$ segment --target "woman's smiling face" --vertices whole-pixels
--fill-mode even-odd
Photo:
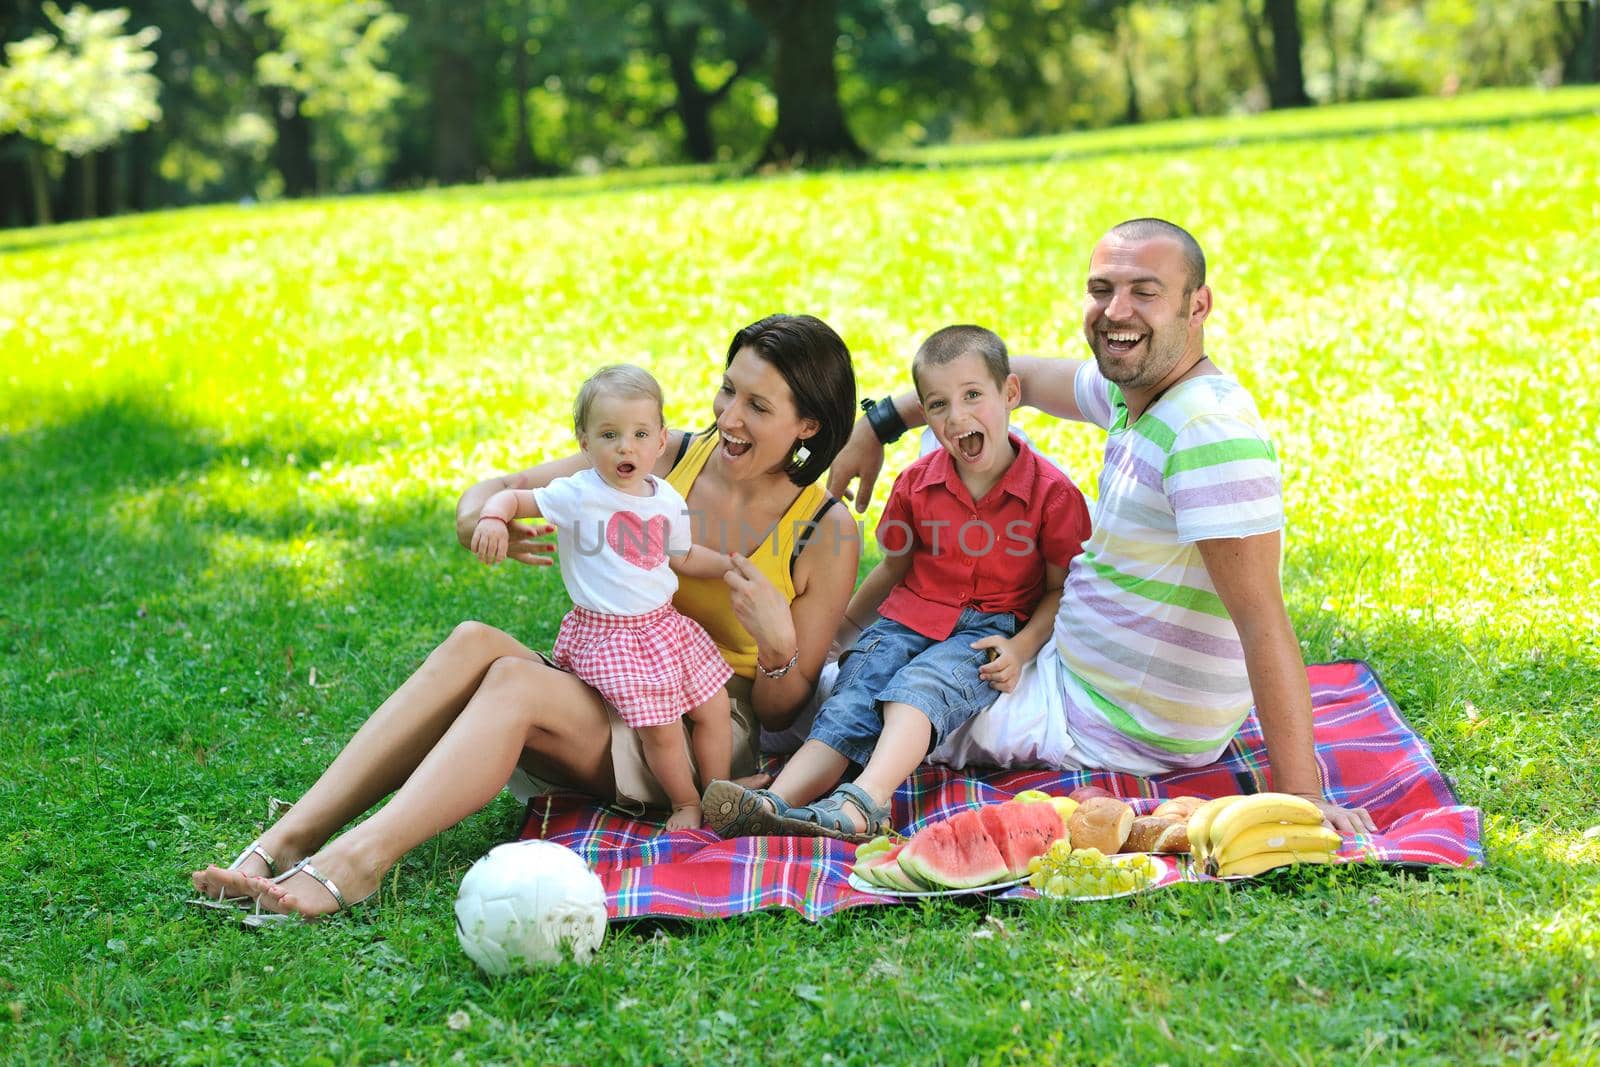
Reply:
[[[740,350],[728,365],[713,406],[721,442],[718,455],[741,477],[754,477],[779,471],[789,462],[798,439],[812,436],[818,427],[815,420],[799,416],[789,387],[779,370],[749,347]]]

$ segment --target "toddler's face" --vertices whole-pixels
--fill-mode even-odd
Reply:
[[[1008,376],[1004,385],[997,384],[981,356],[967,354],[941,365],[924,366],[918,370],[921,401],[928,425],[943,448],[953,456],[960,469],[981,475],[1012,459],[1010,449],[1006,445],[1009,414],[1020,400],[1020,386],[1015,375]]]
[[[650,397],[624,398],[602,395],[593,399],[580,445],[602,479],[614,488],[637,495],[644,491],[645,482],[666,447],[666,434],[657,404]]]

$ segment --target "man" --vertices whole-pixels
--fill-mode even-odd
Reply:
[[[1059,417],[1094,422],[1109,432],[1091,539],[1070,567],[1052,642],[1041,652],[1029,679],[934,754],[955,763],[1023,763],[1102,768],[1146,775],[1214,762],[1255,703],[1277,789],[1311,799],[1340,833],[1372,831],[1365,809],[1344,809],[1325,800],[1314,754],[1310,696],[1298,643],[1284,605],[1280,581],[1283,511],[1277,456],[1246,390],[1218,370],[1204,352],[1203,326],[1212,306],[1203,253],[1190,233],[1162,219],[1134,219],[1114,227],[1092,251],[1083,328],[1095,360],[1015,358],[1025,403]],[[855,504],[864,511],[882,465],[882,444],[922,418],[913,392],[870,407],[831,469],[829,492],[848,499],[850,482],[860,479]]]

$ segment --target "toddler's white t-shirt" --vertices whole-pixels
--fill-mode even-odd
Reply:
[[[618,615],[641,615],[668,602],[677,590],[677,577],[668,564],[668,557],[685,555],[691,547],[691,529],[687,506],[682,496],[664,480],[649,476],[651,496],[633,496],[610,486],[591,468],[533,490],[542,516],[557,527],[558,560],[565,588],[575,604],[593,611]]]

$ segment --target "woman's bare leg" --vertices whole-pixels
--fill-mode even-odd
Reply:
[[[317,849],[339,829],[403,783],[456,720],[496,659],[509,656],[534,660],[536,655],[504,632],[481,623],[466,622],[459,625],[427,658],[421,666],[370,716],[314,784],[279,821],[262,833],[261,844],[283,869]],[[245,894],[250,889],[244,875],[267,875],[264,863],[254,856],[238,871],[225,871],[214,866],[191,874],[197,890],[208,896]]]
[[[311,856],[314,867],[336,883],[348,902],[369,895],[381,882],[383,876],[406,852],[485,806],[502,788],[526,747],[537,752],[542,772],[599,797],[613,792],[609,722],[605,707],[595,692],[571,675],[518,655],[496,659],[463,709],[386,806]],[[265,909],[314,916],[337,910],[334,899],[313,879],[303,874],[279,883],[250,878],[252,891]]]

